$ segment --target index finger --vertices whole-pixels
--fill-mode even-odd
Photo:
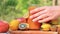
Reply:
[[[45,9],[47,7],[41,7],[34,9],[30,11],[30,14],[33,14],[41,11]]]

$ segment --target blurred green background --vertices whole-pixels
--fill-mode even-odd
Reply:
[[[34,5],[41,6],[39,7],[44,6],[51,6],[52,4],[52,0],[48,0],[46,3],[46,0],[0,0],[0,20],[4,20],[9,21],[13,19],[21,17],[28,12],[28,7],[32,5],[32,4]]]

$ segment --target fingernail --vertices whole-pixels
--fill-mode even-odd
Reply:
[[[42,23],[42,21],[37,21],[40,23]]]
[[[35,20],[31,20],[34,22],[35,22]]]
[[[29,17],[32,19],[32,16]]]
[[[38,21],[40,23],[44,23],[46,22]]]
[[[32,20],[34,24],[35,22],[36,24],[36,21]]]

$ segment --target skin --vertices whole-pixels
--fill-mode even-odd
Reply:
[[[60,6],[43,6],[45,7],[40,7],[30,11],[30,14],[33,14],[30,16],[30,20],[31,18],[33,22],[36,22],[37,21],[41,23],[43,22],[47,22],[51,20],[58,19],[56,18],[60,17]]]

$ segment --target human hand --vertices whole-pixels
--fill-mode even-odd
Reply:
[[[43,7],[40,7],[35,9],[31,11],[30,10],[30,14],[32,14],[30,17],[34,23],[35,22],[37,21],[41,23],[42,22],[46,22],[51,20],[56,19],[60,16],[60,7],[58,6],[47,6]]]

